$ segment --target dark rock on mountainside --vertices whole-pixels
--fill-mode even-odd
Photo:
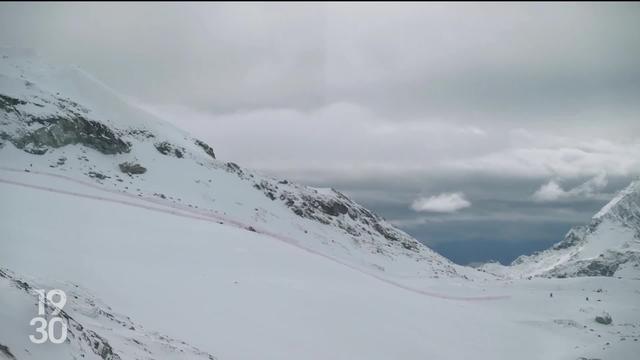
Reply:
[[[110,177],[101,173],[94,171],[89,171],[87,174],[89,177],[94,178],[101,180],[104,180],[110,178]]]
[[[183,158],[186,149],[177,147],[166,141],[162,141],[164,142],[155,143],[154,146],[161,154],[169,156],[174,156],[178,158]]]
[[[209,145],[202,141],[196,139],[195,142],[195,144],[202,148],[204,150],[206,154],[208,154],[211,158],[216,159],[215,154],[213,150]]]
[[[41,117],[22,112],[16,108],[20,105],[38,105],[38,102],[31,102],[0,94],[0,109],[9,114],[20,119],[25,126],[22,130],[12,135],[5,132],[0,133],[0,137],[11,142],[18,148],[30,153],[40,155],[45,153],[51,148],[58,148],[66,145],[79,144],[92,148],[104,154],[111,154],[126,153],[130,151],[130,144],[121,139],[119,135],[102,123],[88,119],[85,115],[88,111],[78,104],[69,100],[58,98],[56,100],[60,113]]]
[[[612,322],[612,317],[607,312],[603,312],[603,313],[595,317],[595,321],[598,323],[605,325],[610,325]]]
[[[16,358],[9,349],[8,347],[2,344],[0,344],[0,354],[5,355],[3,356],[9,359],[14,360],[16,359]]]
[[[321,201],[316,201],[316,208],[318,208],[326,214],[333,216],[337,216],[343,214],[347,214],[348,210],[347,206],[335,200],[331,199],[331,200],[325,202]]]
[[[141,174],[145,173],[147,169],[141,165],[136,163],[126,162],[119,164],[119,167],[122,172],[130,175],[134,174]]]
[[[577,245],[582,241],[585,234],[585,227],[573,227],[567,234],[563,240],[553,246],[553,250],[558,250],[565,249],[573,247]]]
[[[26,101],[18,99],[8,96],[0,94],[0,109],[1,109],[8,112],[11,111],[17,111],[15,108],[16,105],[26,105],[27,103]]]
[[[137,129],[133,128],[135,129],[129,129],[125,131],[126,134],[135,137],[139,139],[151,139],[157,137],[151,131],[144,129]]]
[[[342,193],[332,189],[332,196],[327,196],[314,192],[294,192],[281,189],[277,184],[286,185],[290,183],[263,181],[253,184],[254,188],[260,190],[271,200],[280,199],[295,215],[327,225],[334,225],[356,238],[372,235],[372,230],[383,236],[387,240],[397,243],[409,251],[418,252],[420,244],[414,239],[386,223],[384,219],[354,202]],[[242,177],[242,173],[235,164],[228,163],[227,167],[229,172],[234,172]]]
[[[241,178],[243,176],[243,172],[239,165],[238,165],[235,163],[231,162],[227,162],[226,165],[226,169],[229,173],[230,172],[238,174]]]
[[[620,267],[625,264],[631,264],[636,268],[640,267],[640,254],[632,251],[623,252],[607,250],[596,258],[576,261],[570,264],[564,265],[560,265],[548,272],[548,276],[561,278],[579,276],[604,276],[613,277]]]
[[[46,152],[47,148],[58,148],[66,145],[75,144],[81,144],[94,149],[104,154],[113,154],[130,152],[130,145],[121,139],[110,129],[101,123],[87,119],[81,116],[67,118],[63,117],[39,118],[32,119],[32,121],[37,122],[44,126],[21,137],[13,139],[14,145],[19,148],[31,153],[39,153]]]

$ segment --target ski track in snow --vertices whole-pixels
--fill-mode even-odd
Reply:
[[[216,223],[229,225],[249,231],[249,227],[255,228],[255,232],[283,242],[314,255],[322,257],[385,283],[417,294],[446,300],[467,301],[481,301],[502,300],[512,298],[508,295],[499,295],[477,296],[468,297],[447,295],[414,288],[367,271],[363,269],[328,255],[301,245],[294,239],[251,225],[223,216],[209,212],[200,211],[183,205],[172,204],[148,197],[138,196],[125,192],[105,188],[86,181],[59,174],[34,170],[17,169],[0,166],[0,170],[9,172],[34,174],[56,178],[75,183],[101,191],[135,199],[137,202],[111,198],[103,196],[87,194],[44,186],[36,185],[0,178],[1,183],[82,198],[114,203],[177,216]],[[142,201],[162,207],[158,207],[138,203]]]

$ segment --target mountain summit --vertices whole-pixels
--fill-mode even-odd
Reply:
[[[636,180],[619,193],[596,214],[587,225],[572,228],[566,235],[564,239],[546,250],[527,256],[520,256],[508,267],[497,264],[487,264],[482,267],[487,271],[509,276],[526,277],[534,276],[555,277],[610,276],[639,278],[640,273],[640,180]]]

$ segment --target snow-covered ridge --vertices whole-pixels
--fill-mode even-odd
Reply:
[[[640,180],[636,180],[622,190],[593,217],[588,225],[571,228],[563,240],[555,244],[551,248],[529,256],[522,256],[516,259],[510,266],[506,267],[496,264],[486,264],[482,268],[487,271],[509,276],[524,277],[538,276],[557,277],[592,276],[620,276],[636,278],[640,278]]]
[[[607,217],[615,218],[627,226],[634,227],[638,227],[640,224],[640,180],[635,180],[628,186],[622,190],[593,217],[593,219],[599,219]]]
[[[0,328],[0,337],[6,344],[0,343],[0,358],[16,359],[31,358],[39,359],[50,358],[75,358],[113,360],[152,358],[175,359],[198,359],[215,360],[214,356],[184,342],[153,331],[148,330],[128,317],[117,313],[78,285],[59,282],[45,283],[20,276],[5,268],[0,268],[0,288],[3,295],[0,299],[0,316],[5,322]],[[36,316],[38,307],[37,289],[59,289],[65,292],[68,300],[59,315],[68,326],[67,339],[62,346],[48,345],[34,346],[17,330],[29,324],[30,318]],[[45,306],[48,314],[54,309],[48,302]]]
[[[455,265],[383,219],[334,189],[317,189],[262,175],[233,163],[217,160],[211,146],[140,109],[112,90],[75,67],[50,65],[36,56],[0,51],[0,157],[5,168],[58,173],[74,179],[88,180],[102,187],[206,213],[223,215],[254,230],[260,228],[301,242],[303,246],[366,268],[395,275],[436,277],[440,276],[467,277],[480,276],[480,272]]]

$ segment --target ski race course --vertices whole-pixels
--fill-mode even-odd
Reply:
[[[86,187],[114,195],[125,197],[132,200],[127,200],[111,197],[88,194],[21,182],[0,178],[0,183],[28,188],[82,198],[119,204],[196,220],[206,221],[231,226],[249,231],[253,231],[266,236],[272,239],[280,241],[308,252],[325,258],[386,283],[405,290],[431,297],[450,300],[463,301],[484,301],[509,299],[509,295],[469,296],[454,296],[413,288],[369,272],[330,256],[300,245],[296,240],[280,235],[259,227],[255,224],[246,224],[218,214],[196,210],[183,206],[160,201],[156,199],[136,196],[128,193],[105,188],[86,181],[79,180],[68,176],[48,172],[33,170],[23,170],[5,167],[0,167],[0,171],[18,173],[27,173],[39,176],[50,177],[65,180]]]

